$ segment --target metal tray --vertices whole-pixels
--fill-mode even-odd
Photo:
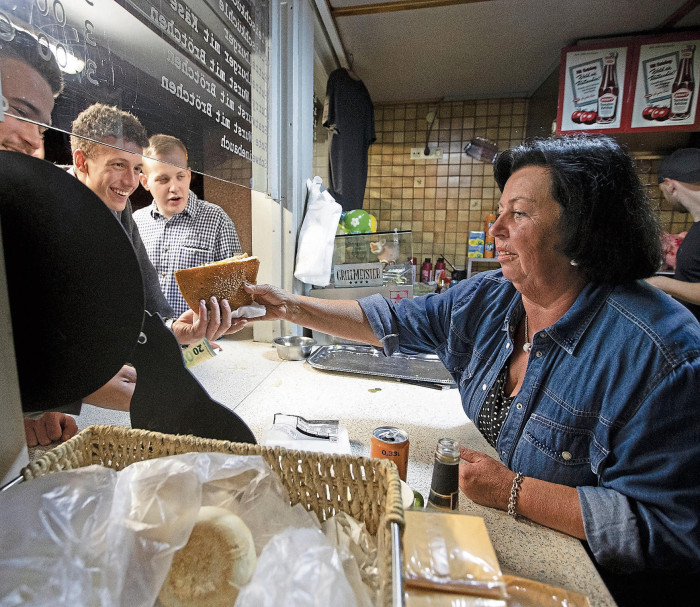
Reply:
[[[369,346],[331,345],[318,348],[307,360],[308,364],[322,370],[360,374],[392,378],[402,381],[441,389],[457,387],[455,383],[440,360],[436,355],[423,354],[411,355],[398,353],[387,358],[380,349]]]

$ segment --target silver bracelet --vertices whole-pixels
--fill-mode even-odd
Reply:
[[[522,483],[524,478],[522,473],[518,472],[514,478],[511,486],[510,495],[508,503],[507,514],[517,519],[516,507],[518,498],[518,494]]]

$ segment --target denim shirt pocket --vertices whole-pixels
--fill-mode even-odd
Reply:
[[[597,478],[592,471],[592,451],[596,451],[593,432],[587,428],[561,424],[538,414],[532,414],[526,424],[522,436],[524,440],[519,443],[514,459],[514,466],[527,475],[529,470],[535,476],[546,478],[551,482],[574,486],[582,484],[597,484]],[[590,476],[587,482],[581,482],[586,475]]]
[[[472,378],[475,370],[475,364],[473,360],[473,356],[474,348],[472,344],[455,335],[451,332],[446,343],[439,348],[440,352],[440,356],[446,369],[454,376],[460,376],[460,383]]]

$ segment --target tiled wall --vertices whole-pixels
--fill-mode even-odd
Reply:
[[[412,103],[385,105],[375,105],[375,126],[378,140],[369,148],[369,170],[363,208],[377,217],[379,230],[408,229],[413,230],[413,254],[420,264],[428,256],[434,263],[442,254],[457,267],[465,268],[468,231],[482,229],[485,216],[495,209],[500,193],[493,179],[492,166],[472,159],[463,152],[464,145],[475,137],[485,137],[496,143],[501,150],[521,143],[525,135],[527,99],[491,99],[432,104]],[[663,199],[657,185],[657,175],[661,157],[639,160],[640,176],[660,210],[664,229],[673,233],[688,229],[693,221],[689,215],[671,211]],[[437,110],[438,119],[429,138],[429,147],[442,147],[443,157],[438,160],[410,160],[411,147],[425,147],[428,127],[426,115]]]
[[[408,229],[413,230],[413,250],[419,264],[428,256],[434,261],[443,254],[457,267],[465,268],[468,231],[481,228],[486,215],[495,209],[499,195],[491,165],[474,160],[463,152],[465,144],[475,137],[485,137],[497,143],[500,150],[521,142],[524,137],[527,101],[522,99],[491,99],[432,104],[403,104],[375,106],[375,126],[377,140],[370,148],[368,177],[363,208],[377,217],[379,230]],[[429,112],[437,112],[437,118],[428,141],[430,148],[442,147],[443,158],[434,160],[410,160],[411,147],[425,148],[428,125],[426,121]]]

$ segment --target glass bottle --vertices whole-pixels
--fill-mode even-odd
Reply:
[[[430,491],[428,501],[430,507],[449,510],[457,510],[459,493],[458,478],[460,454],[458,441],[448,438],[440,438],[437,444],[434,456],[434,464]]]
[[[437,292],[439,292],[445,277],[446,273],[446,265],[443,257],[438,259],[434,267],[434,271],[433,280],[435,280],[437,284]]]
[[[598,92],[598,110],[596,119],[598,123],[604,124],[613,122],[616,117],[619,92],[617,77],[617,52],[610,52],[604,59],[604,68],[600,86]]]
[[[427,283],[431,281],[432,277],[432,271],[433,267],[430,258],[426,258],[422,265],[421,272],[421,282]]]
[[[695,45],[687,45],[681,51],[681,59],[677,73],[672,87],[671,102],[671,111],[670,116],[671,120],[683,120],[689,117],[691,111],[695,85],[693,63],[693,57]]]

